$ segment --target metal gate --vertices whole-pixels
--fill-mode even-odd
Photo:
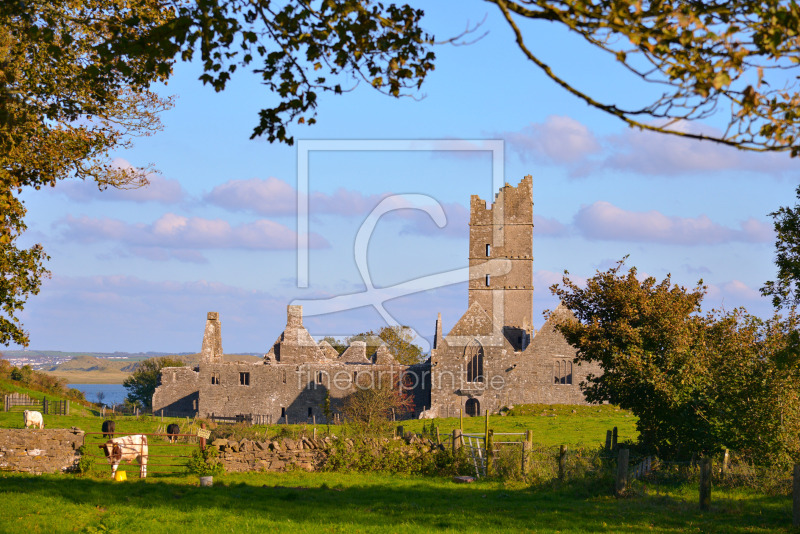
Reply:
[[[143,435],[148,437],[148,448],[147,476],[160,476],[183,475],[188,474],[188,461],[194,449],[199,448],[197,434],[178,434],[172,435],[165,433],[116,432],[104,434],[119,437],[129,435]],[[105,438],[103,432],[85,432],[84,437],[84,453],[96,460],[91,472],[99,473],[105,470],[110,475],[111,467],[106,458],[102,446],[110,438]],[[133,477],[139,476],[140,465],[135,462],[124,462],[119,464],[118,471],[126,471]],[[175,438],[176,442],[170,443],[169,438]]]
[[[475,469],[476,475],[478,478],[486,476],[486,459],[485,436],[480,434],[465,434],[467,433],[461,435],[463,444],[467,449],[469,453],[471,461]]]

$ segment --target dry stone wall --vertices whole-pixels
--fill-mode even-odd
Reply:
[[[309,471],[316,471],[324,469],[329,457],[336,452],[336,449],[350,451],[357,447],[366,445],[372,455],[382,455],[389,446],[400,447],[403,455],[414,458],[424,454],[429,454],[439,446],[428,439],[423,439],[410,435],[405,438],[367,440],[361,443],[347,437],[338,441],[329,437],[316,439],[304,437],[298,439],[280,438],[265,441],[216,439],[210,443],[220,449],[220,459],[228,472],[269,471],[284,471],[298,469]]]
[[[76,450],[83,445],[84,438],[84,432],[80,430],[56,429],[33,430],[29,429],[0,429],[0,470],[41,474],[63,472],[75,469],[80,456]]]
[[[311,471],[321,468],[327,456],[326,451],[330,442],[304,437],[296,440],[288,438],[262,441],[217,439],[210,443],[220,449],[220,459],[228,472],[264,471],[284,471],[294,469],[300,469]]]

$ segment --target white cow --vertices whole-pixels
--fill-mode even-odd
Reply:
[[[425,410],[421,411],[418,417],[418,419],[434,419],[436,418],[436,414],[438,410],[437,408],[432,407]]]
[[[25,428],[33,427],[37,427],[42,430],[44,427],[42,414],[40,412],[36,411],[25,410],[23,413],[24,416]]]
[[[148,455],[148,444],[146,435],[134,435],[114,438],[99,446],[104,451],[107,458],[112,467],[112,478],[114,478],[119,464],[124,461],[131,463],[135,460],[140,464],[140,478],[146,478]]]

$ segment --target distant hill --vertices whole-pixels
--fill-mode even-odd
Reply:
[[[66,362],[43,369],[45,373],[61,378],[72,384],[121,384],[139,365],[144,358],[112,359],[83,355],[74,358]],[[200,362],[201,354],[175,354],[163,353],[158,356],[169,356],[184,361],[187,366],[195,366]],[[262,357],[249,354],[243,355],[224,355],[224,361],[235,361],[258,362]]]
[[[56,358],[74,358],[82,356],[101,358],[128,359],[142,360],[154,357],[177,355],[175,353],[165,352],[141,352],[137,353],[119,352],[108,353],[94,352],[74,352],[62,351],[40,350],[0,350],[6,359],[19,358],[30,358],[34,359],[41,358],[45,358],[49,359]],[[178,355],[188,355],[192,353],[177,353]]]

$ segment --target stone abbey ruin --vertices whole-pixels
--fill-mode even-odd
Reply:
[[[433,416],[481,415],[486,411],[495,412],[506,406],[531,403],[560,404],[586,403],[578,384],[589,374],[600,374],[600,367],[574,364],[575,349],[553,328],[552,320],[569,312],[560,305],[537,333],[532,325],[533,277],[533,221],[532,178],[527,175],[518,186],[502,186],[491,206],[474,194],[471,198],[468,309],[445,337],[442,332],[441,314],[436,320],[433,347],[428,361],[410,366],[400,365],[384,344],[370,355],[365,342],[354,342],[340,355],[327,341],[317,343],[303,325],[302,306],[288,306],[286,327],[260,363],[223,362],[219,314],[209,311],[203,339],[201,364],[194,368],[164,368],[153,398],[153,413],[230,417],[252,414],[263,422],[325,422],[322,406],[327,393],[336,414],[343,400],[357,388],[387,380],[399,381],[412,392],[415,408],[412,417],[425,410]]]

